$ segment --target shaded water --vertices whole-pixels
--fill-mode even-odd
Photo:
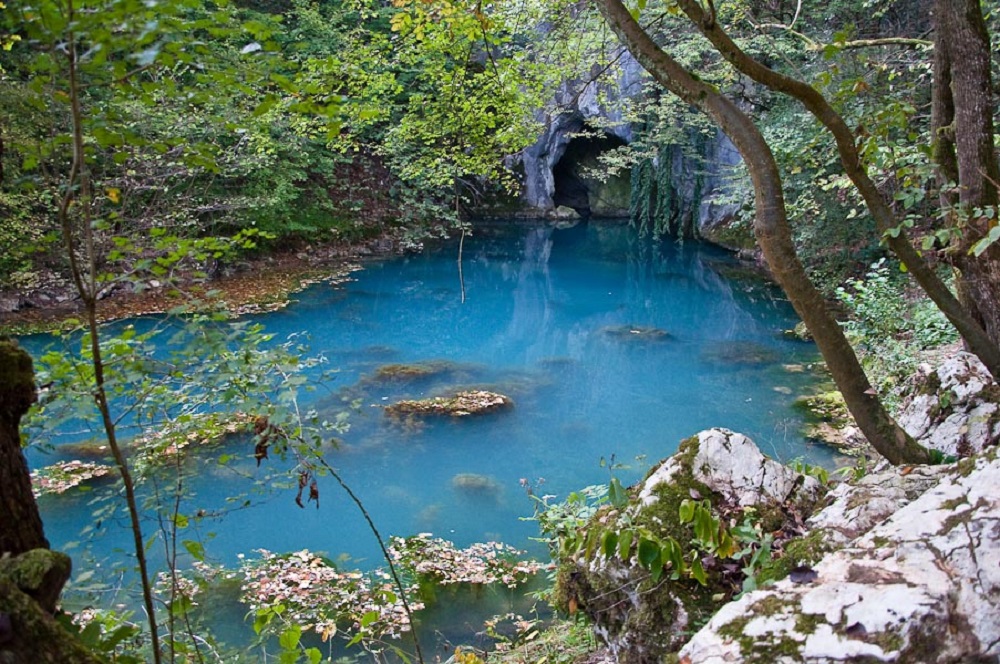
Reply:
[[[592,223],[565,230],[522,224],[480,228],[465,242],[464,303],[453,248],[368,263],[348,284],[310,286],[287,309],[257,317],[279,338],[307,330],[313,352],[325,354],[340,372],[330,390],[318,392],[314,406],[327,417],[359,400],[341,447],[327,456],[361,497],[384,536],[431,532],[461,546],[496,538],[543,557],[544,548],[530,540],[536,524],[519,519],[532,513],[521,480],[557,496],[609,479],[600,459],[613,459],[632,467],[618,472],[623,481],[637,480],[653,462],[674,452],[680,440],[713,425],[748,433],[766,453],[785,460],[800,456],[813,463],[828,463],[828,451],[806,445],[799,432],[802,421],[791,403],[814,383],[815,376],[787,368],[816,361],[814,346],[782,337],[798,320],[773,287],[756,279],[730,280],[725,276],[736,264],[723,252],[703,245],[642,242],[625,225]],[[377,545],[354,507],[330,480],[323,488],[323,509],[298,509],[289,490],[254,499],[255,506],[201,524],[210,558],[231,566],[257,548],[288,552],[304,548],[349,558],[360,568],[381,564]],[[400,398],[421,398],[469,386],[507,393],[516,402],[512,411],[478,418],[449,419],[408,428],[385,417],[382,408]],[[80,538],[80,528],[93,522],[90,494],[45,497],[41,503],[47,531],[55,548]],[[208,463],[203,474],[187,487],[186,511],[213,510],[246,489],[246,478],[217,474]],[[124,519],[102,524],[101,535],[88,544],[95,558],[121,559],[131,544]],[[435,372],[418,380],[376,380],[375,371],[389,363],[429,363]],[[441,618],[441,629],[467,630],[468,615]],[[485,475],[488,485],[470,490],[456,475]],[[32,337],[23,343],[35,353],[46,341]],[[53,458],[32,452],[32,465],[52,463]],[[249,447],[245,471],[256,473]],[[646,328],[665,331],[669,336],[640,334]],[[513,599],[499,597],[500,610]]]

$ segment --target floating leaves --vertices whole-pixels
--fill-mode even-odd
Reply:
[[[76,460],[60,462],[35,471],[31,475],[33,492],[36,497],[47,494],[59,494],[93,479],[105,476],[114,471],[111,466]]]
[[[385,410],[386,414],[392,416],[412,415],[417,416],[443,416],[462,417],[487,413],[507,409],[513,407],[513,402],[508,396],[483,390],[461,391],[450,397],[436,397],[419,400],[404,400],[389,406]]]
[[[429,578],[439,584],[469,583],[474,584],[487,584],[500,583],[513,588],[544,568],[538,561],[524,561],[517,558],[524,553],[500,542],[476,543],[465,549],[457,549],[453,543],[439,538],[434,538],[427,532],[408,538],[393,537],[389,549],[390,556],[403,567],[420,577]]]
[[[326,640],[338,632],[338,627],[351,627],[366,645],[386,637],[397,638],[410,629],[408,617],[387,573],[379,570],[367,575],[359,571],[340,571],[324,558],[307,550],[281,555],[260,549],[261,560],[246,562],[241,569],[244,579],[241,588],[241,601],[256,611],[284,606],[284,616],[305,630],[313,630]],[[411,610],[423,608],[422,604],[410,600]]]
[[[147,454],[147,458],[154,459],[170,458],[192,445],[202,446],[220,442],[228,436],[249,431],[252,419],[247,413],[208,412],[189,415],[172,422],[165,423],[158,429],[149,432],[135,440],[135,446]]]

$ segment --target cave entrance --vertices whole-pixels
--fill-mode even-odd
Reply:
[[[566,147],[565,152],[553,168],[554,191],[553,196],[553,205],[570,207],[586,218],[591,216],[610,217],[628,216],[631,184],[631,175],[628,168],[602,180],[590,174],[603,172],[607,168],[597,159],[602,153],[626,145],[625,141],[613,135],[602,134],[598,136],[584,136],[572,138]]]

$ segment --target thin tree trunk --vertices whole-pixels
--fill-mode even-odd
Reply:
[[[885,233],[899,227],[899,222],[867,173],[855,143],[853,133],[841,117],[829,104],[820,92],[808,84],[774,71],[755,60],[738,47],[716,21],[714,15],[706,12],[697,0],[678,0],[679,6],[724,58],[745,75],[771,89],[787,94],[800,101],[828,130],[834,137],[845,173],[852,181],[864,200],[880,231],[885,234],[886,241],[927,294],[959,332],[972,352],[976,354],[994,376],[1000,376],[1000,337],[992,333],[975,314],[975,309],[969,307],[953,294],[912,245],[902,230]],[[936,112],[946,114],[946,108],[935,108]],[[948,5],[953,0],[937,0]]]
[[[94,373],[93,397],[100,413],[107,441],[122,480],[134,543],[134,551],[139,570],[144,606],[149,627],[153,663],[160,664],[162,659],[157,619],[135,486],[126,457],[119,443],[106,389],[105,370],[100,347],[100,334],[96,311],[99,285],[97,271],[97,254],[94,240],[93,193],[84,144],[84,131],[78,65],[77,44],[74,33],[70,30],[64,52],[67,61],[68,85],[72,131],[73,161],[58,212],[63,242],[68,255],[73,282],[84,306]],[[72,209],[79,208],[80,224],[83,233],[82,248],[87,265],[85,273],[77,256],[77,242],[73,227]],[[74,25],[74,3],[70,0],[67,6],[69,25]]]
[[[9,554],[15,556],[36,548],[50,548],[44,534],[42,521],[32,491],[30,475],[27,462],[22,452],[19,428],[21,419],[36,399],[36,394],[32,359],[15,341],[7,338],[0,338],[0,555]]]
[[[961,232],[954,254],[954,263],[958,271],[959,294],[995,342],[1000,341],[1000,244],[995,243],[978,257],[969,253],[971,248],[997,224],[998,184],[1000,177],[994,146],[994,133],[990,43],[979,0],[935,0],[936,32],[934,46],[942,52],[936,59],[934,100],[936,139],[935,151],[943,176],[957,182],[958,213],[952,216]],[[994,377],[1000,375],[991,368]]]
[[[780,177],[772,152],[755,124],[729,99],[721,95],[712,87],[695,78],[659,47],[639,25],[620,0],[594,0],[607,22],[637,60],[658,82],[685,101],[697,107],[711,118],[733,141],[748,166],[755,194],[755,234],[776,279],[810,330],[852,415],[873,447],[892,463],[916,462],[921,463],[931,461],[929,452],[913,440],[887,413],[874,391],[838,323],[830,314],[821,295],[811,283],[796,254],[787,222]]]

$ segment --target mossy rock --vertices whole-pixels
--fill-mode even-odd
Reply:
[[[852,422],[850,415],[843,397],[839,391],[832,390],[825,392],[809,395],[800,396],[793,403],[793,407],[805,413],[808,422],[826,422],[838,427],[846,426]]]
[[[647,570],[636,563],[639,543],[637,537],[630,547],[627,562],[618,554],[606,555],[598,549],[589,558],[584,550],[571,557],[563,558],[559,567],[553,600],[561,610],[571,613],[579,611],[588,616],[618,662],[622,664],[642,664],[657,660],[682,646],[687,632],[695,629],[708,619],[728,592],[712,577],[705,586],[690,578],[671,579],[669,569],[655,582]],[[711,498],[713,494],[705,485],[694,479],[691,465],[698,448],[698,438],[684,440],[672,460],[680,463],[681,470],[667,481],[657,484],[653,492],[655,499],[646,504],[639,498],[636,488],[631,489],[629,506],[622,511],[605,506],[595,514],[585,531],[605,532],[625,528],[651,531],[661,538],[673,538],[684,547],[695,537],[690,525],[679,523],[679,504],[695,495]],[[652,478],[660,464],[647,475],[646,481]]]
[[[464,417],[504,411],[513,408],[514,401],[505,395],[484,390],[461,391],[449,397],[435,397],[419,400],[403,400],[385,408],[386,415],[394,417],[416,416],[421,417]]]
[[[453,371],[457,368],[453,362],[443,361],[435,361],[412,363],[396,363],[379,366],[368,380],[376,382],[410,382],[440,376]]]
[[[743,589],[745,559],[736,557],[744,546],[760,546],[760,541],[738,534],[733,525],[748,522],[758,535],[796,531],[796,524],[811,513],[822,488],[817,481],[767,458],[746,436],[722,429],[711,429],[682,442],[676,454],[653,468],[640,485],[629,490],[628,500],[598,510],[561,557],[555,596],[561,610],[583,612],[594,622],[596,633],[605,641],[618,663],[637,664],[661,660],[684,644],[688,634],[704,625],[722,603]],[[700,503],[703,515],[706,500],[710,508],[709,526],[703,516],[694,517],[694,506]],[[685,502],[693,515],[683,522],[680,515]],[[706,527],[712,535],[696,535],[695,522],[704,534]],[[774,545],[779,548],[784,536],[774,535]],[[710,549],[705,537],[719,538]],[[724,531],[730,544],[722,544]]]

